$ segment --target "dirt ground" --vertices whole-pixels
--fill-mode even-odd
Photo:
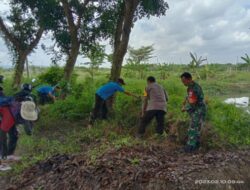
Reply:
[[[146,147],[141,145],[137,146],[110,150],[97,159],[91,161],[84,155],[57,155],[39,163],[26,170],[20,175],[14,178],[9,181],[0,177],[0,181],[1,189],[16,190],[29,190],[33,189],[56,190],[87,190],[92,189],[96,190],[103,189],[110,189],[153,190],[165,190],[192,189],[219,190],[223,189],[248,190],[250,186],[250,150],[237,150],[231,151],[213,150],[206,152],[199,152],[192,154],[181,153],[174,148],[167,148],[166,146],[154,145]]]

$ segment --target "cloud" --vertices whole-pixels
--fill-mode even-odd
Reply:
[[[240,56],[245,53],[250,53],[250,44],[249,40],[250,34],[250,2],[242,0],[237,1],[233,0],[226,0],[222,1],[212,0],[177,0],[168,0],[170,8],[164,17],[158,18],[153,18],[149,20],[143,19],[136,24],[132,32],[130,44],[132,46],[139,47],[142,45],[147,45],[154,44],[156,56],[162,61],[169,62],[179,62],[181,59],[184,63],[188,63],[190,59],[189,54],[190,51],[195,52],[200,55],[207,56],[210,62],[220,62],[222,63],[231,62],[235,63],[237,56]],[[150,32],[147,32],[147,26],[150,26]]]
[[[154,44],[155,52],[155,56],[151,61],[183,63],[187,63],[190,61],[189,52],[195,52],[199,55],[207,57],[210,62],[216,62],[225,63],[230,62],[235,63],[238,58],[246,53],[250,54],[250,2],[247,0],[225,0],[221,1],[215,0],[167,0],[170,7],[165,16],[158,18],[153,17],[149,19],[143,19],[137,22],[132,30],[129,45],[137,48],[143,46]],[[39,48],[34,53],[33,52],[29,58],[33,65],[50,65],[50,58]],[[11,63],[10,57],[2,39],[0,39],[0,60],[3,64],[3,61]],[[8,9],[5,3],[4,8],[0,8],[2,11]],[[51,43],[43,39],[41,43]],[[83,61],[82,59],[78,59],[78,63]]]

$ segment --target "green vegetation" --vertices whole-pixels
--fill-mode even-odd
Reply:
[[[100,53],[102,48],[104,53],[105,47],[100,48],[100,41],[108,40],[113,47],[111,77],[113,80],[119,78],[121,71],[123,60],[127,50],[131,30],[136,22],[145,17],[149,18],[152,16],[159,17],[165,15],[168,8],[167,2],[160,0],[145,0],[129,1],[123,0],[119,1],[113,0],[104,0],[92,2],[88,0],[84,1],[78,0],[71,1],[61,0],[32,0],[12,0],[8,1],[10,13],[0,18],[0,31],[8,47],[12,50],[14,61],[16,67],[14,76],[13,85],[17,88],[21,83],[24,70],[24,66],[28,56],[36,47],[43,35],[53,40],[53,45],[49,47],[43,44],[42,47],[49,54],[53,54],[52,62],[55,64],[62,59],[64,55],[66,61],[63,72],[63,79],[68,83],[70,83],[78,55],[90,58],[92,68],[97,66],[101,60]],[[7,26],[4,20],[6,19],[11,23],[11,27]],[[97,54],[90,52],[94,49],[98,49]],[[93,68],[90,71],[93,79]],[[95,60],[98,53],[99,58]]]
[[[134,76],[133,75],[134,73],[130,71],[138,71],[137,76],[140,79],[142,79],[146,77],[145,75],[149,67],[150,66],[146,63],[154,56],[152,56],[154,49],[152,44],[151,46],[147,46],[136,49],[132,48],[134,47],[130,47],[128,48],[129,58],[127,59],[127,63],[125,67],[124,67],[126,70],[125,76],[128,77]]]
[[[0,27],[1,37],[3,37],[8,48],[13,58],[13,64],[15,68],[13,84],[12,84],[15,89],[21,84],[22,76],[24,71],[25,63],[27,63],[27,57],[33,52],[40,40],[43,34],[44,30],[44,26],[39,25],[40,23],[29,11],[28,7],[22,7],[12,1],[13,2],[9,2],[10,10],[10,14],[6,18],[10,24],[5,24],[6,20],[0,16]]]
[[[105,58],[108,58],[108,56],[109,55],[105,54],[105,46],[100,46],[100,45],[93,48],[88,52],[87,52],[86,56],[90,61],[91,62],[87,62],[83,64],[90,67],[87,68],[87,70],[90,75],[93,81],[94,79],[95,72],[97,72],[101,64],[102,65],[103,63]]]
[[[69,94],[65,100],[60,100],[51,105],[42,106],[42,113],[40,119],[36,124],[33,137],[29,137],[22,134],[19,143],[18,150],[23,157],[23,161],[15,166],[13,171],[18,172],[40,160],[56,154],[69,154],[82,153],[87,156],[89,162],[95,164],[95,160],[111,149],[118,149],[122,147],[129,147],[139,144],[144,146],[148,143],[163,143],[152,138],[154,135],[154,127],[149,125],[145,140],[137,140],[133,137],[137,129],[139,121],[139,113],[141,109],[141,100],[126,96],[118,93],[112,113],[108,121],[98,121],[92,129],[87,128],[89,114],[93,108],[95,90],[107,81],[107,77],[108,69],[99,69],[95,74],[94,80],[90,78],[87,69],[82,68],[78,68],[75,72],[77,74]],[[249,73],[240,67],[242,65],[208,65],[211,73],[206,80],[200,79],[193,73],[195,77],[202,86],[204,90],[208,107],[207,123],[206,126],[209,130],[205,143],[208,148],[215,147],[220,148],[233,147],[245,147],[250,145],[250,122],[249,115],[241,109],[234,106],[224,104],[223,101],[226,97],[235,97],[245,95],[249,96],[250,91]],[[145,75],[154,75],[163,86],[167,89],[170,99],[168,104],[167,125],[176,127],[179,134],[178,140],[181,145],[182,139],[185,135],[189,120],[187,114],[180,111],[182,101],[186,94],[186,90],[180,81],[179,76],[183,71],[190,70],[189,66],[183,65],[179,65],[165,64],[165,72],[168,74],[165,80],[161,80],[162,72],[161,67],[157,65],[147,65],[151,68]],[[144,79],[138,79],[134,74],[135,78],[124,78],[127,84],[126,89],[141,96],[146,83]],[[42,79],[44,75],[46,79],[54,80],[53,78],[59,75],[50,73],[61,73],[62,69],[49,68],[47,71],[39,75],[40,82],[47,83],[51,83]],[[9,95],[13,92],[7,87],[11,84],[10,77],[3,83]],[[137,158],[131,158],[130,163],[137,166],[141,161]],[[204,65],[196,69],[202,75]],[[137,71],[130,70],[132,74]],[[127,72],[125,69],[123,75]]]
[[[49,68],[48,71],[45,72],[39,75],[38,80],[39,78],[40,83],[43,83],[48,84],[53,86],[59,83],[58,82],[59,80],[60,82],[63,77],[63,69],[58,66],[53,66]]]

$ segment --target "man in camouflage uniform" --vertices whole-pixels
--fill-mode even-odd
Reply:
[[[192,152],[198,149],[200,145],[200,131],[204,124],[206,112],[206,106],[204,102],[204,95],[201,87],[199,84],[192,80],[192,76],[189,72],[184,72],[181,76],[181,80],[184,85],[187,86],[187,96],[184,101],[183,104],[182,110],[183,112],[187,111],[189,114],[191,119],[190,124],[188,131],[188,139],[187,144],[184,149],[185,152]]]

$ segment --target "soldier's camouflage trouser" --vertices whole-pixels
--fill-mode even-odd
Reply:
[[[188,131],[188,138],[187,145],[191,145],[191,146],[195,147],[199,146],[200,142],[200,133],[201,129],[203,126],[205,122],[206,111],[206,107],[207,106],[203,105],[196,108],[191,111],[189,111],[190,119],[191,119],[190,124]]]

